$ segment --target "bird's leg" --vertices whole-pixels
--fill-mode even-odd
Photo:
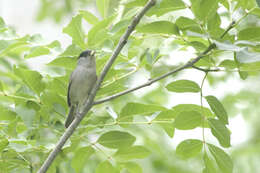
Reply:
[[[78,106],[78,110],[77,110],[79,114],[81,114],[83,110],[83,106],[86,100],[82,101],[84,102],[79,102]]]
[[[78,103],[76,107],[76,112],[75,117],[80,115],[81,111],[80,113],[80,109],[81,105]]]

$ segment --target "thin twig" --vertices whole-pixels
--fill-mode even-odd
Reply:
[[[167,77],[171,75],[189,67],[190,67],[197,62],[203,57],[209,53],[210,51],[216,47],[217,46],[213,43],[214,44],[210,44],[206,50],[199,55],[199,56],[183,65],[163,75],[148,81],[148,82],[145,83],[134,88],[129,89],[122,92],[116,94],[103,99],[96,101],[93,103],[94,105],[103,103],[107,101],[109,101],[118,97],[129,93],[142,88],[145,87],[149,86],[154,83]]]
[[[156,1],[154,0],[149,0],[142,10],[134,17],[131,23],[128,27],[126,31],[122,36],[119,41],[113,53],[110,58],[107,62],[98,79],[95,86],[93,87],[87,101],[84,105],[83,107],[83,111],[77,114],[74,120],[71,124],[66,130],[60,139],[57,143],[55,147],[49,155],[39,170],[38,173],[45,173],[58,154],[65,143],[68,140],[82,120],[86,114],[91,108],[93,104],[94,99],[98,90],[106,75],[110,68],[124,46],[127,42],[127,40],[130,35],[134,30],[137,25],[146,12],[153,6],[155,5]]]
[[[205,126],[204,128],[205,124],[205,117],[206,119],[205,114],[205,112],[203,106],[203,89],[204,83],[207,77],[208,72],[205,72],[205,74],[203,78],[201,83],[200,98],[201,109],[202,117],[202,136],[204,149],[205,151],[205,143],[206,145],[205,136]]]
[[[236,22],[234,21],[232,21],[228,27],[223,33],[220,37],[220,39],[224,38],[225,35],[235,26]]]
[[[205,72],[238,72],[242,71],[238,69],[231,70],[233,69],[224,69],[218,68],[212,69],[208,69],[197,67],[193,65],[192,68],[193,68],[200,71]],[[246,70],[246,72],[259,72],[260,70]]]
[[[222,70],[218,68],[214,69],[206,69],[198,67],[194,65],[192,65],[192,68],[205,72],[217,72]]]
[[[194,66],[195,63],[208,54],[211,50],[216,48],[216,45],[213,43],[211,43],[206,50],[199,55],[194,59],[179,67],[163,75],[156,78],[152,79],[145,83],[134,88],[129,89],[111,96],[106,97],[106,98],[95,101],[93,104],[94,105],[100,104],[111,100],[121,96],[132,92],[139,89],[149,86],[154,83],[169,76],[182,70],[187,68],[192,67],[205,72],[208,71],[221,71],[216,69],[208,70],[197,67]],[[223,33],[220,37],[221,38],[223,38],[236,24],[233,20],[230,25],[228,27]]]
[[[98,127],[107,126],[122,125],[141,125],[150,124],[148,125],[153,124],[165,124],[172,123],[173,121],[173,119],[169,119],[167,120],[162,120],[146,121],[142,121],[126,122],[128,121],[124,122],[125,121],[121,122],[119,120],[119,122],[117,121],[112,123],[102,124],[98,124],[94,126]]]

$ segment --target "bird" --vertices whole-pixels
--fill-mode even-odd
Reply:
[[[67,117],[65,123],[65,127],[68,128],[74,119],[77,113],[88,98],[89,95],[97,80],[96,68],[95,51],[91,50],[85,50],[79,55],[77,65],[73,72],[72,72],[70,76],[67,94],[67,101],[69,108],[70,109]]]

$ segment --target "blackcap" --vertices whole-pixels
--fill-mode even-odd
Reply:
[[[71,74],[69,82],[68,90],[67,95],[67,100],[70,110],[65,123],[65,127],[67,128],[71,124],[75,117],[77,112],[79,112],[82,106],[88,98],[88,94],[89,95],[91,90],[95,84],[97,79],[96,71],[95,52],[96,51],[86,50],[79,55],[77,65],[75,69]]]

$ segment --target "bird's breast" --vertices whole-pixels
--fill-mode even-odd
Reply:
[[[71,83],[70,92],[70,99],[72,104],[75,104],[83,102],[87,98],[88,94],[95,83],[96,81],[96,73],[95,69],[90,68],[86,68],[78,66],[73,72],[71,78],[72,78]]]

